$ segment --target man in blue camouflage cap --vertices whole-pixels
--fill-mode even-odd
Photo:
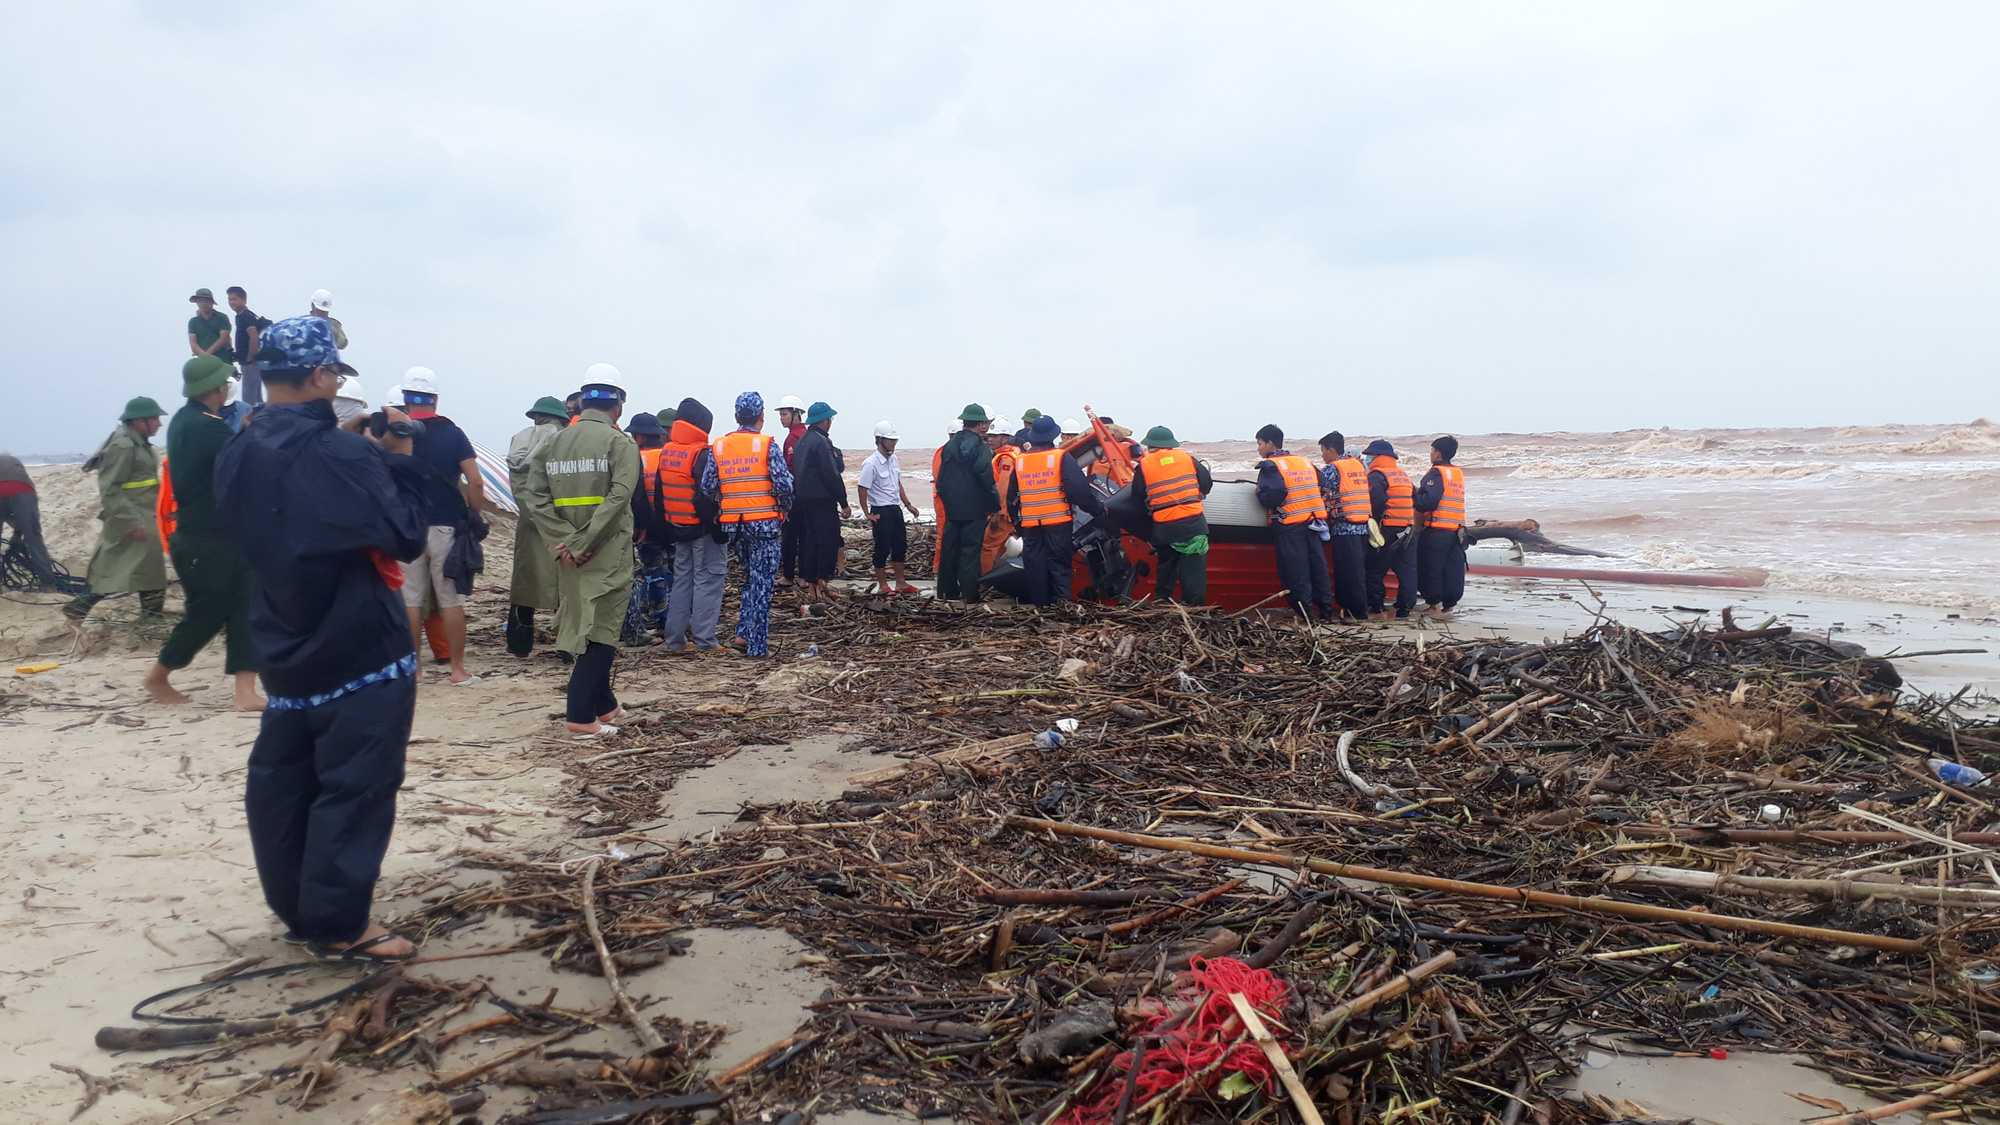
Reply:
[[[246,810],[256,865],[267,903],[316,957],[377,964],[413,958],[416,946],[369,919],[373,890],[392,831],[416,695],[417,656],[400,596],[401,562],[418,558],[426,544],[425,468],[411,455],[413,424],[400,410],[384,409],[382,432],[365,435],[339,430],[331,402],[350,369],[341,363],[329,322],[311,316],[282,319],[261,334],[258,359],[268,401],[215,458],[214,485],[221,521],[258,579],[248,618],[269,699],[247,770]]]

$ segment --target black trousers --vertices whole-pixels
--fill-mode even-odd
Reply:
[[[826,580],[835,574],[842,545],[841,527],[838,515],[838,501],[831,498],[796,501],[786,528],[797,525],[797,578],[809,582]],[[781,541],[781,570],[783,545]]]
[[[1066,521],[1061,523],[1021,529],[1023,548],[1024,583],[1029,604],[1043,606],[1070,599],[1071,593],[1073,556],[1073,523]]]
[[[780,573],[787,582],[795,579],[797,575],[800,530],[796,518],[784,520],[781,529],[781,550]]]
[[[1154,599],[1163,601],[1175,597],[1175,586],[1179,586],[1179,602],[1190,605],[1205,605],[1206,589],[1206,554],[1184,554],[1169,545],[1156,545],[1154,549],[1156,577]]]
[[[257,671],[260,665],[250,634],[249,611],[255,576],[233,541],[225,536],[203,536],[177,531],[170,539],[170,553],[183,587],[186,611],[161,648],[157,662],[173,671],[186,667],[218,632],[225,632],[225,672],[232,675],[244,671]]]
[[[1334,534],[1330,542],[1332,584],[1335,603],[1347,616],[1356,620],[1366,619],[1368,612],[1366,565],[1367,539],[1366,535],[1346,535]]]
[[[937,583],[936,596],[942,600],[979,601],[980,557],[986,523],[983,517],[973,520],[946,520],[939,536],[935,562]]]
[[[1280,586],[1290,591],[1289,603],[1301,619],[1313,620],[1312,609],[1317,608],[1319,620],[1331,620],[1334,605],[1323,542],[1307,524],[1278,524],[1274,527],[1276,566]]]
[[[59,586],[46,548],[40,523],[38,495],[31,491],[10,496],[0,496],[0,526],[13,529],[9,549],[18,548],[24,561],[39,582],[51,587]]]
[[[589,724],[617,709],[618,702],[611,688],[611,671],[617,648],[611,645],[592,641],[586,643],[586,650],[574,660],[567,689],[566,721],[577,724]]]
[[[1419,590],[1426,604],[1450,610],[1462,599],[1467,565],[1465,548],[1460,541],[1458,529],[1439,529],[1425,528],[1419,534],[1417,569]]]
[[[1414,534],[1398,544],[1394,535],[1404,529],[1384,529],[1384,535],[1390,541],[1381,548],[1369,547],[1366,552],[1366,575],[1369,610],[1374,613],[1384,612],[1386,598],[1386,575],[1392,571],[1396,574],[1399,585],[1395,606],[1400,616],[1406,616],[1416,603],[1417,591],[1416,545]]]
[[[534,607],[510,605],[504,628],[504,634],[507,651],[516,656],[526,656],[532,653],[535,639],[534,620],[536,611]]]
[[[878,518],[871,523],[874,569],[881,570],[891,561],[900,563],[906,561],[907,549],[907,530],[902,506],[898,505],[873,506],[872,511]]]
[[[288,927],[311,942],[338,943],[356,940],[367,926],[374,888],[395,821],[395,798],[404,776],[404,756],[412,722],[417,685],[413,676],[374,683],[315,708],[264,712],[247,768],[246,809],[256,867],[267,903]]]

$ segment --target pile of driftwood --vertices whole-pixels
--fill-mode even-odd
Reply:
[[[1995,1019],[1996,811],[1982,790],[1942,781],[1927,759],[1983,765],[2000,743],[1963,717],[1963,702],[1900,694],[1894,667],[1772,626],[1639,632],[1606,621],[1563,643],[1526,645],[1292,628],[1177,606],[958,614],[895,599],[839,603],[824,616],[776,618],[787,646],[818,650],[785,703],[699,702],[630,726],[623,744],[576,757],[583,846],[608,851],[581,863],[512,862],[503,885],[451,896],[411,921],[438,933],[501,912],[529,921],[521,946],[612,982],[616,1009],[581,1013],[417,985],[374,984],[326,1021],[324,1058],[415,1067],[440,1097],[499,1080],[543,1088],[544,1121],[612,1122],[715,1106],[739,1119],[860,1107],[969,1121],[1331,1120],[1341,1122],[1614,1120],[1642,1110],[1563,1089],[1584,1045],[1662,1056],[1791,1050],[1857,1092],[1834,1114],[1857,1121],[1909,1099],[1931,1111],[1984,1105],[1986,1019]],[[695,927],[781,927],[811,947],[828,988],[798,1031],[721,1074],[702,1070],[710,1029],[677,1023],[619,986],[619,975],[669,956]],[[879,754],[837,803],[744,808],[729,828],[697,842],[663,842],[644,831],[674,778],[734,748],[832,730]],[[468,1026],[508,1038],[484,1063],[446,1072],[423,1064]],[[560,1042],[583,1028],[624,1028],[630,1053],[564,1058]],[[680,683],[664,664],[626,675],[625,691]]]

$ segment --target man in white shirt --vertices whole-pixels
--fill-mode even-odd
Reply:
[[[895,450],[900,436],[891,423],[883,420],[874,429],[876,450],[864,462],[858,474],[857,497],[871,524],[874,552],[875,589],[884,594],[914,594],[920,592],[904,580],[907,536],[903,513],[906,508],[913,519],[918,513],[903,488]],[[893,585],[887,575],[890,565],[893,569]]]

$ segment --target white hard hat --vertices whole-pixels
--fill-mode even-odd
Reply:
[[[1006,559],[1019,558],[1024,548],[1024,539],[1017,535],[1008,537],[1003,554]]]
[[[1017,431],[1018,427],[1011,420],[1004,417],[995,417],[989,433],[1006,435],[1010,436]]]
[[[332,297],[329,291],[325,289],[318,289],[313,292],[310,299],[311,307],[316,310],[325,311],[330,310]]]
[[[610,363],[598,362],[590,365],[584,373],[583,385],[600,384],[612,387],[618,390],[622,399],[626,393],[622,383],[623,377],[619,369]]]
[[[777,410],[789,409],[804,412],[807,408],[806,404],[796,395],[785,395],[777,405]]]
[[[404,394],[415,393],[435,396],[439,394],[435,373],[427,367],[416,366],[407,370],[398,391]]]
[[[874,436],[878,438],[899,439],[900,435],[890,421],[885,420],[877,423],[874,429]]]
[[[365,405],[367,401],[366,394],[357,376],[349,376],[340,384],[335,397],[336,401],[343,400],[350,400]],[[395,389],[399,392],[403,389],[399,387]]]
[[[1075,418],[1067,418],[1060,424],[1061,432],[1066,433],[1080,433],[1082,429],[1081,424]]]

